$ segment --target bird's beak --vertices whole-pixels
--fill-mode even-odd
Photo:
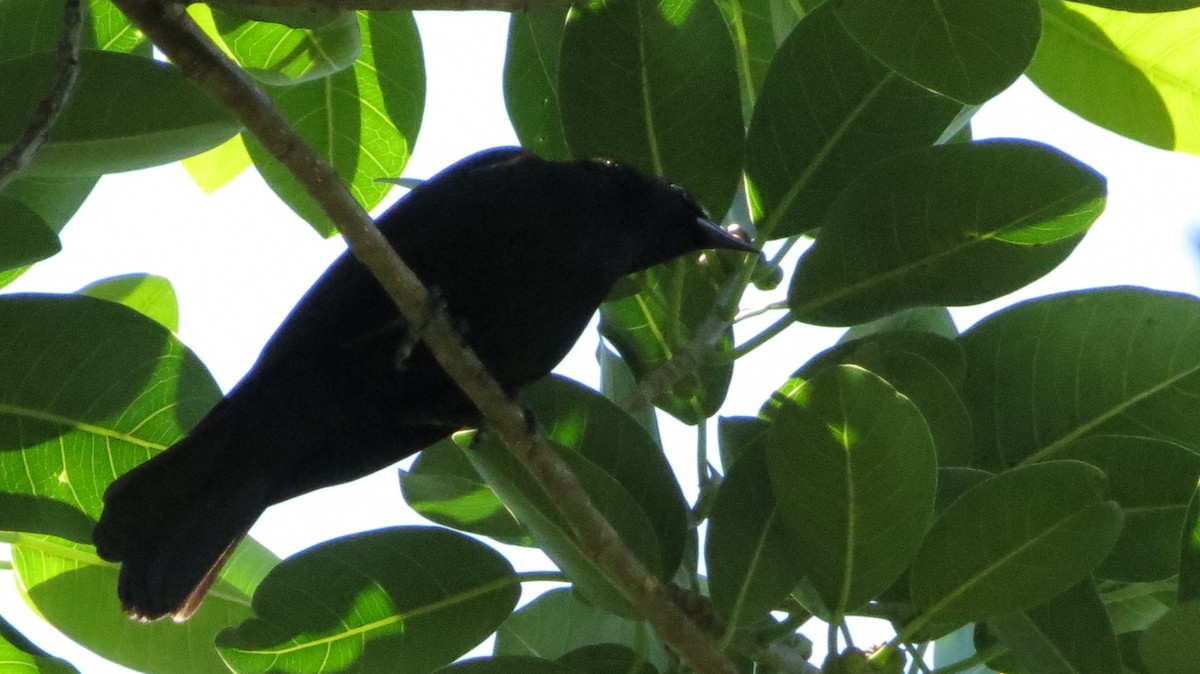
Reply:
[[[705,248],[730,249],[750,253],[758,254],[759,250],[748,242],[729,232],[717,224],[704,218],[697,218],[696,224],[700,231],[700,239],[703,243]]]

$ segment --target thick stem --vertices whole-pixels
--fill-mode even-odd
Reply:
[[[64,7],[63,28],[56,50],[57,60],[54,79],[45,97],[37,105],[26,128],[0,160],[0,188],[2,188],[30,163],[38,150],[46,141],[60,113],[72,94],[80,69],[79,55],[82,20],[82,0],[67,0]]]

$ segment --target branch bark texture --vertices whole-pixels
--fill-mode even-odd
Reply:
[[[0,159],[0,188],[2,188],[30,163],[37,152],[46,141],[60,113],[73,92],[80,68],[79,52],[82,29],[82,0],[67,0],[64,5],[63,29],[56,49],[57,57],[54,79],[44,99],[40,101],[23,133]]]
[[[469,350],[441,312],[432,311],[429,292],[389,244],[341,182],[333,169],[301,138],[264,93],[195,26],[180,4],[151,0],[113,0],[116,5],[192,80],[236,117],[300,181],[342,233],[350,250],[376,277],[411,324],[425,326],[420,335],[438,361],[483,414],[487,428],[498,436],[552,497],[581,544],[671,647],[688,660],[696,671],[711,674],[734,674],[711,638],[702,632],[671,600],[663,585],[627,550],[607,520],[595,508],[570,470],[544,440],[531,432],[522,413]]]

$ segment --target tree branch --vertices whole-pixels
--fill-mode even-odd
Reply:
[[[661,581],[650,574],[622,543],[613,528],[595,508],[575,477],[546,441],[530,432],[522,411],[512,402],[440,312],[431,310],[428,291],[396,253],[341,182],[332,168],[308,146],[259,88],[240,68],[221,53],[187,16],[182,5],[154,0],[113,0],[116,5],[190,78],[241,121],[268,151],[291,171],[343,234],[350,251],[374,274],[412,325],[425,325],[421,335],[436,359],[482,413],[489,430],[497,435],[554,500],[580,543],[671,647],[680,653],[698,672],[728,674],[735,672],[713,643],[671,600]]]
[[[30,163],[36,153],[46,141],[62,109],[72,94],[80,69],[79,57],[82,9],[81,0],[67,0],[64,7],[63,28],[57,47],[56,77],[44,99],[40,101],[24,131],[0,160],[0,188],[2,188]]]

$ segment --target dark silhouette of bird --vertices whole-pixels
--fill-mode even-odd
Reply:
[[[310,491],[366,475],[410,455],[460,429],[479,425],[480,414],[439,366],[371,274],[352,255],[344,254],[325,272],[284,321],[247,375],[178,443],[117,479],[104,494],[105,508],[92,536],[100,557],[121,564],[117,593],[130,616],[149,621],[169,614],[181,622],[195,611],[233,549],[266,507]],[[624,276],[708,247],[758,252],[707,220],[703,211],[682,188],[605,161],[548,162],[518,148],[497,148],[469,156],[416,187],[377,220],[382,233],[434,294],[489,371],[510,394],[546,374],[566,355],[614,284]]]

